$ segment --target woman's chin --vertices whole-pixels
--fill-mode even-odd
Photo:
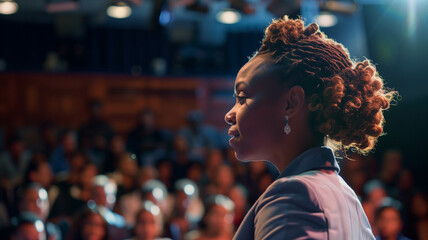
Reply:
[[[251,154],[247,152],[242,152],[235,150],[235,155],[237,159],[241,162],[245,162],[258,161],[263,161],[262,158],[258,157],[253,154]]]

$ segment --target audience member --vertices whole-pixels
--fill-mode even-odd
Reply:
[[[401,233],[403,227],[403,223],[401,214],[398,206],[394,206],[393,204],[382,206],[376,210],[375,223],[376,230],[377,234],[376,239],[381,240],[410,240],[406,237]]]
[[[50,122],[45,122],[41,124],[40,129],[40,147],[39,152],[44,155],[49,157],[52,153],[56,147],[57,143],[57,139],[56,130],[54,124]]]
[[[15,135],[9,139],[8,144],[7,150],[0,153],[0,180],[5,183],[3,187],[11,189],[21,182],[25,171],[31,158],[31,152],[25,148],[25,144],[20,136]]]
[[[115,171],[118,167],[120,162],[121,157],[126,153],[126,145],[125,141],[122,136],[118,135],[114,135],[112,139],[110,145],[106,159],[101,173],[107,173]]]
[[[139,170],[137,161],[135,155],[127,152],[121,154],[118,165],[115,171],[107,175],[111,178],[117,183],[118,187],[117,198],[120,198],[122,195],[133,192],[137,186],[137,175]]]
[[[72,154],[76,151],[77,147],[77,141],[76,136],[74,132],[70,130],[66,130],[60,135],[60,140],[61,144],[58,145],[52,153],[49,160],[53,173],[57,176],[60,174],[68,174],[70,170],[70,158]]]
[[[206,194],[209,195],[213,195],[218,194],[227,196],[234,185],[235,181],[232,169],[229,165],[224,164],[217,167],[215,174],[214,172],[214,177],[213,182],[209,184],[206,188]]]
[[[88,202],[88,206],[91,208],[97,208],[97,210],[108,224],[108,235],[113,239],[126,239],[129,235],[128,229],[126,227],[125,219],[120,215],[112,211],[116,201],[116,196],[117,186],[115,182],[104,175],[98,175],[93,179],[92,186],[91,196]]]
[[[222,195],[214,195],[206,198],[205,209],[205,213],[203,218],[200,224],[199,230],[191,232],[185,236],[185,239],[192,240],[225,240],[232,239],[234,233],[233,224],[233,213],[234,205],[232,201],[228,198]]]
[[[29,212],[23,212],[16,217],[11,220],[12,225],[11,226],[9,240],[46,240],[47,238],[44,224],[36,214]]]
[[[174,163],[167,159],[162,159],[164,160],[160,160],[157,164],[156,167],[158,171],[158,180],[164,184],[167,188],[169,192],[173,191],[174,173],[175,170],[179,170],[176,168],[174,168]]]
[[[42,185],[45,189],[49,189],[53,181],[53,177],[54,177],[50,166],[44,154],[35,154],[33,156],[29,162],[24,174],[24,179],[23,184],[34,183],[38,183]]]
[[[363,203],[362,201],[362,206],[366,214],[372,229],[372,230],[375,236],[376,235],[374,223],[376,210],[380,207],[384,199],[387,195],[382,183],[378,180],[372,180],[368,182],[367,182],[364,187],[364,193],[365,195]]]
[[[91,197],[92,191],[92,183],[93,179],[98,173],[97,167],[93,164],[85,164],[81,169],[79,173],[79,177],[77,182],[69,187],[60,192],[57,198],[53,204],[49,218],[53,218],[57,222],[65,221],[69,222],[74,213],[84,207],[88,201]]]
[[[202,215],[202,207],[198,197],[199,191],[195,183],[188,179],[180,179],[175,183],[174,204],[173,209],[171,215],[167,224],[167,229],[169,236],[173,239],[183,239],[184,235],[191,230],[195,229],[197,222],[201,219]]]
[[[133,229],[133,233],[134,237],[130,240],[166,240],[169,238],[159,238],[162,234],[163,226],[162,214],[158,206],[153,203],[149,201],[144,201],[141,208],[136,215],[135,225]]]
[[[89,160],[97,166],[102,172],[108,152],[108,148],[111,140],[114,134],[112,129],[109,123],[104,119],[103,112],[103,105],[99,100],[95,100],[90,103],[89,120],[80,128],[78,133],[79,137],[80,148],[86,153]]]
[[[129,133],[128,144],[128,150],[131,152],[136,154],[140,162],[140,165],[154,165],[158,160],[162,159],[167,158],[171,149],[171,142],[169,134],[165,130],[161,130],[157,128],[155,114],[149,109],[143,109],[139,114],[136,128]]]
[[[48,240],[58,240],[63,239],[59,228],[55,224],[46,221],[49,213],[50,207],[48,197],[48,193],[43,187],[43,186],[37,183],[27,183],[18,190],[17,195],[18,214],[28,213],[32,213],[36,215],[43,223],[45,227],[45,232]]]
[[[234,210],[234,216],[233,223],[236,229],[237,229],[242,221],[246,214],[249,209],[248,200],[248,192],[244,186],[240,184],[236,184],[230,191],[228,196],[233,202],[235,207]]]
[[[116,212],[120,213],[124,218],[127,225],[130,228],[134,226],[135,214],[140,207],[142,196],[142,192],[141,188],[149,181],[157,178],[157,171],[154,167],[150,166],[143,166],[138,170],[137,179],[137,184],[138,188],[137,188],[132,192],[125,194],[118,199],[118,203],[116,206]]]
[[[74,219],[70,230],[68,236],[66,240],[114,240],[108,234],[108,224],[99,212],[95,209],[86,208],[80,212]]]
[[[402,153],[398,150],[392,149],[385,151],[382,157],[382,166],[379,177],[382,182],[383,182],[385,190],[388,195],[392,195],[397,191],[396,189],[399,176],[402,169]]]
[[[198,111],[192,111],[187,114],[187,126],[182,128],[178,131],[178,135],[183,136],[186,140],[188,144],[189,148],[189,152],[188,159],[194,161],[202,161],[206,158],[208,150],[211,148],[217,148],[221,145],[219,142],[219,137],[216,131],[211,126],[203,124],[204,118],[202,112]]]
[[[411,214],[412,218],[408,222],[407,227],[407,231],[405,231],[405,235],[413,239],[418,239],[423,240],[428,239],[428,199],[427,195],[421,192],[418,192],[413,195],[411,203]]]

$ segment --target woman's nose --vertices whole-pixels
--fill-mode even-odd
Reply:
[[[226,112],[225,118],[225,122],[230,125],[234,125],[236,122],[236,115],[234,111],[234,108],[232,108],[227,114]]]

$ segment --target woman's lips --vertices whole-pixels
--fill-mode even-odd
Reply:
[[[231,138],[235,138],[240,136],[238,131],[236,130],[229,129],[228,134]]]
[[[237,139],[240,135],[238,131],[233,129],[229,129],[228,134],[231,137],[229,141],[229,146],[230,144],[233,148],[235,141],[236,143]]]

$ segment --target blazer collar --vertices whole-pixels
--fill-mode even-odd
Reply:
[[[283,177],[287,177],[300,174],[307,171],[316,170],[320,170],[324,169],[333,170],[339,174],[340,168],[336,160],[332,149],[323,145],[322,147],[318,147],[312,148],[304,152],[292,161],[278,177],[278,179]]]

